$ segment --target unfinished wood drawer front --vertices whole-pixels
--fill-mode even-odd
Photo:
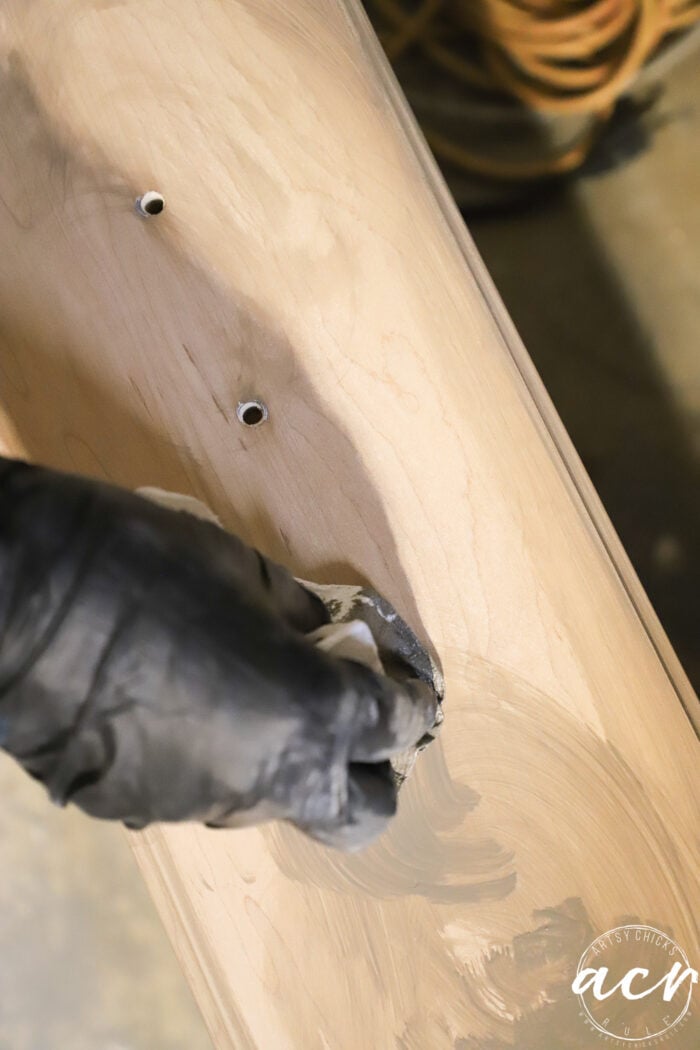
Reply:
[[[569,1050],[600,1045],[569,985],[581,953],[595,936],[625,923],[647,924],[671,934],[698,968],[698,797],[697,703],[467,236],[358,7],[349,0],[113,0],[5,0],[0,15],[0,434],[4,450],[130,486],[159,485],[205,499],[227,525],[305,577],[327,581],[370,580],[435,648],[448,680],[442,739],[420,758],[391,831],[368,852],[351,857],[330,853],[283,826],[237,832],[158,827],[131,841],[218,1046],[249,1050]],[[237,418],[236,405],[257,398],[269,409],[264,425],[248,429]],[[698,1048],[698,1022],[691,1015],[667,1043],[676,1050]],[[133,206],[148,190],[163,196],[164,208],[149,218]]]

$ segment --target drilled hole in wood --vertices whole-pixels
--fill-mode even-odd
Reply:
[[[145,217],[152,217],[158,215],[163,211],[165,204],[164,197],[156,191],[151,190],[146,192],[136,200],[136,209],[139,214]]]
[[[258,400],[249,400],[251,401],[241,402],[237,407],[237,416],[240,422],[249,427],[254,427],[260,425],[268,419],[268,411],[264,403]]]

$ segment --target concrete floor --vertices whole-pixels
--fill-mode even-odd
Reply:
[[[539,198],[529,207],[469,220],[470,230],[509,310],[689,676],[700,691],[700,187],[700,49],[671,72],[655,117],[660,123],[649,149],[610,174],[585,178]]]
[[[622,169],[549,196],[527,210],[470,222],[484,257],[689,673],[700,680],[697,634],[700,617],[697,466],[700,449],[700,115],[700,56],[674,71],[661,109],[672,118],[657,134],[652,149]],[[40,788],[4,757],[0,758],[0,839],[3,851],[0,886],[0,1050],[206,1050],[211,1044],[119,829],[49,806]]]
[[[125,833],[119,826],[91,820],[73,808],[61,810],[48,803],[43,789],[6,756],[0,754],[0,841],[3,850],[0,871],[0,1050],[211,1050],[212,1044],[134,862]]]

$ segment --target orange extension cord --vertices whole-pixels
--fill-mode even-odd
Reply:
[[[700,20],[700,0],[426,0],[406,7],[403,0],[371,0],[370,9],[380,17],[380,36],[389,59],[394,62],[410,47],[419,47],[427,58],[456,80],[488,96],[506,97],[540,113],[589,115],[586,130],[562,152],[544,161],[509,163],[481,157],[444,137],[424,128],[434,153],[470,172],[502,179],[525,179],[572,172],[584,162],[617,101],[643,66],[665,39]]]

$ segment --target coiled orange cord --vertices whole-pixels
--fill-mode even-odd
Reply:
[[[523,179],[563,173],[577,168],[587,157],[601,128],[640,69],[667,38],[700,20],[700,0],[424,0],[409,10],[403,0],[370,0],[368,7],[376,22],[388,57],[393,63],[411,47],[419,47],[430,61],[452,77],[480,93],[515,99],[531,110],[553,115],[584,114],[590,118],[585,129],[567,149],[544,161],[508,163],[477,155],[438,133],[424,129],[435,154],[471,172],[503,179]]]

